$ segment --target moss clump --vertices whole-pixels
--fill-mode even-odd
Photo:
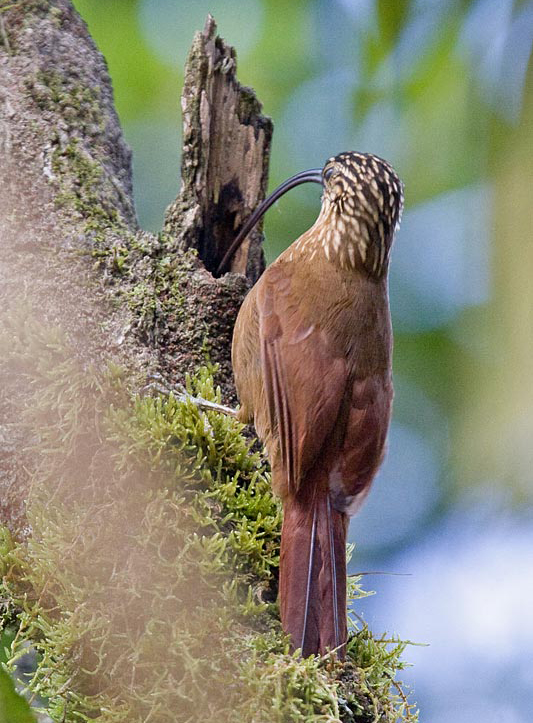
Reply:
[[[84,229],[87,234],[103,237],[106,230],[122,228],[121,220],[116,208],[101,200],[106,197],[102,192],[103,174],[102,167],[88,156],[82,149],[79,141],[74,138],[64,148],[57,142],[52,155],[52,171],[60,181],[60,189],[56,196],[56,203],[78,213],[84,222]]]
[[[56,188],[55,202],[65,210],[72,212],[88,237],[101,236],[111,231],[127,233],[134,224],[134,213],[131,205],[129,171],[129,152],[123,145],[121,139],[113,135],[112,154],[108,136],[114,132],[117,120],[108,105],[105,69],[96,67],[89,63],[86,69],[74,68],[58,62],[57,69],[41,58],[37,62],[38,68],[24,79],[28,97],[35,103],[39,118],[47,117],[46,128],[40,129],[45,164],[45,174]],[[46,42],[58,43],[59,34],[57,29],[69,17],[70,27],[75,28],[75,10],[48,4],[47,19],[43,25],[51,36]],[[35,22],[36,7],[26,9],[27,22]]]
[[[352,636],[346,665],[315,657],[303,660],[288,654],[287,642],[280,629],[275,600],[281,511],[270,490],[268,470],[259,454],[252,452],[236,420],[172,398],[131,395],[122,369],[110,368],[104,375],[84,366],[70,353],[60,331],[42,328],[29,316],[3,329],[6,369],[35,391],[22,419],[33,433],[33,484],[27,507],[33,535],[26,542],[14,543],[5,532],[0,539],[2,618],[13,630],[9,667],[33,644],[40,656],[30,684],[31,693],[49,700],[49,714],[57,723],[96,719],[104,723],[222,721],[226,722],[367,721],[415,720],[400,695],[390,695],[403,645],[374,640],[365,629]],[[217,400],[211,369],[202,368],[188,383],[190,393]]]
[[[94,237],[92,255],[108,286],[110,294],[117,296],[131,313],[130,327],[140,341],[157,350],[161,370],[167,378],[181,378],[185,371],[193,371],[212,357],[220,364],[219,378],[222,382],[226,402],[230,401],[234,392],[233,384],[224,382],[232,379],[230,361],[231,338],[237,312],[247,287],[245,278],[235,277],[226,282],[214,282],[198,260],[195,249],[184,250],[180,242],[163,232],[156,235],[145,233],[125,237],[112,234]]]
[[[109,184],[101,164],[88,152],[88,146],[98,146],[105,129],[105,121],[102,111],[101,91],[99,87],[76,84],[71,76],[52,70],[40,69],[26,79],[26,86],[29,94],[40,110],[54,113],[69,125],[68,138],[63,129],[53,132],[50,142],[51,147],[50,170],[51,176],[60,186],[55,200],[57,204],[78,213],[83,220],[86,233],[95,232],[103,233],[108,228],[123,228],[116,206],[104,199],[112,199],[114,194],[104,193],[105,183]],[[63,15],[59,8],[51,8],[50,14],[57,19]]]
[[[63,118],[68,121],[69,125],[77,130],[85,137],[98,136],[104,130],[104,122],[101,109],[100,88],[76,86],[72,84],[72,80],[55,71],[49,70],[40,70],[25,82],[30,95],[42,111],[49,110],[59,112]],[[57,7],[52,9],[57,13],[62,13]]]

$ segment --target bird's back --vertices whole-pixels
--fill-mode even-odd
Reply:
[[[267,447],[274,474],[274,489],[284,497],[290,490],[280,448],[278,415],[269,408],[264,364],[265,344],[279,347],[278,372],[280,385],[285,382],[292,421],[305,410],[305,419],[293,435],[296,456],[301,460],[299,471],[300,476],[315,464],[318,454],[333,468],[338,465],[338,457],[346,447],[350,448],[348,463],[357,466],[362,456],[356,453],[362,443],[364,448],[375,448],[375,453],[363,465],[365,479],[371,480],[374,464],[378,466],[382,456],[384,436],[375,419],[379,417],[387,429],[392,391],[390,375],[391,331],[385,280],[376,281],[336,267],[312,253],[299,253],[296,261],[294,252],[302,249],[303,235],[267,269],[245,299],[236,323],[232,354],[237,390],[241,402],[240,419],[246,422],[254,421],[258,434]],[[351,482],[358,495],[364,484],[361,475]],[[294,399],[300,389],[305,389],[305,399]],[[347,479],[347,497],[354,496]],[[343,475],[350,477],[350,469],[344,469]],[[262,338],[266,328],[269,339]]]

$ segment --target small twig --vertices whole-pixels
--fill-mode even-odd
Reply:
[[[350,613],[356,618],[363,627],[361,628],[363,629],[368,626],[367,625],[367,624],[363,617],[359,614],[352,608],[351,610],[350,608]],[[356,626],[352,622],[354,629],[358,630],[357,629]]]
[[[378,575],[401,576],[412,576],[412,573],[400,573],[385,571],[366,571],[362,572],[356,572],[349,575],[349,577],[358,577],[368,575]]]
[[[233,417],[237,416],[238,410],[232,408],[227,406],[206,400],[200,397],[195,397],[188,392],[183,385],[179,384],[168,387],[161,383],[162,377],[158,374],[153,374],[150,376],[158,381],[152,382],[143,387],[143,391],[153,390],[166,396],[172,394],[177,401],[184,402],[189,402],[202,409],[226,414]]]
[[[65,705],[62,718],[61,723],[65,723],[66,722],[66,718],[69,700],[70,696],[70,692],[67,691],[67,693],[65,697]],[[68,678],[70,679],[66,682],[70,683],[72,680],[72,678]]]
[[[411,706],[408,701],[407,697],[401,686],[390,674],[385,671],[385,675],[390,679],[391,683],[396,689],[398,693],[402,700],[405,707],[405,711],[407,716],[407,720],[412,720],[411,711]]]

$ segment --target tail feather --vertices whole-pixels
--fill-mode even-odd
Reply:
[[[310,627],[316,627],[316,616],[315,607],[312,603],[313,588],[313,584],[316,573],[315,569],[321,561],[314,559],[319,551],[315,550],[316,534],[316,523],[317,511],[315,506],[313,510],[313,515],[310,539],[309,543],[307,580],[305,593],[304,614],[302,629],[300,648],[303,650],[306,646],[306,633],[308,626],[308,615]]]
[[[344,658],[347,633],[346,590],[346,560],[345,555],[347,520],[346,515],[334,509],[331,504],[328,492],[316,494],[313,500],[303,500],[293,497],[285,500],[281,548],[280,575],[280,595],[282,624],[285,631],[291,635],[293,649],[301,648],[303,656],[335,649],[339,658]]]

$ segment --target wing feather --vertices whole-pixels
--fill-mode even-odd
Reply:
[[[279,264],[268,268],[258,285],[257,303],[261,344],[261,361],[263,385],[267,402],[270,430],[277,430],[280,460],[288,485],[288,492],[295,493],[303,476],[315,461],[336,422],[347,382],[346,361],[341,358],[331,358],[331,350],[325,333],[311,322],[293,292],[289,276]]]
[[[266,446],[273,471],[273,488],[283,496],[297,492],[304,477],[318,463],[327,479],[335,509],[353,514],[366,495],[373,477],[382,459],[390,414],[392,388],[389,369],[359,377],[357,373],[357,354],[352,349],[349,360],[317,321],[317,314],[300,303],[301,292],[297,294],[293,280],[295,264],[276,263],[268,268],[246,298],[237,321],[232,352],[237,390],[241,401],[240,420],[247,422],[254,421],[258,433]]]

